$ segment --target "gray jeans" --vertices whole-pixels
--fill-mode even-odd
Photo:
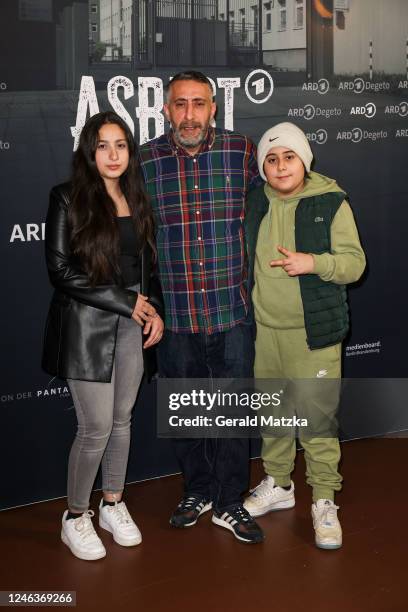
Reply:
[[[77,433],[70,453],[68,467],[68,507],[70,511],[79,513],[88,510],[90,496],[97,472],[102,460],[102,483],[103,491],[115,493],[123,491],[128,460],[130,441],[130,428],[131,414],[143,374],[142,341],[142,328],[133,320],[120,316],[117,335],[112,377],[110,383],[91,382],[69,379],[67,381],[73,400],[78,422]]]

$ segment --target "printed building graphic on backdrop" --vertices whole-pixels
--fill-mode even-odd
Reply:
[[[157,0],[153,3],[142,0],[99,0],[89,2],[90,46],[90,61],[131,61],[141,67],[185,65],[204,66],[253,66],[262,64],[276,71],[308,72],[311,77],[330,77],[336,74],[362,74],[368,72],[371,62],[376,72],[403,73],[406,69],[408,5],[404,0],[301,0],[271,0],[267,2],[255,0]],[[384,23],[389,25],[384,36]]]
[[[115,66],[115,73],[129,76],[135,72],[183,67],[195,67],[208,70],[219,67],[233,71],[263,66],[278,76],[282,85],[297,85],[306,80],[331,79],[339,76],[372,74],[407,75],[408,2],[403,0],[88,0],[19,0],[10,4],[10,26],[4,33],[2,41],[14,62],[4,66],[2,79],[9,82],[11,89],[26,90],[79,89],[81,74],[92,74],[98,82],[106,82],[108,72]]]
[[[336,75],[375,73],[400,74],[406,72],[408,9],[408,3],[403,0],[305,0],[272,0],[268,2],[256,0],[157,0],[153,3],[142,0],[99,0],[89,2],[89,61],[94,64],[102,62],[129,62],[141,69],[181,65],[205,67],[223,66],[232,68],[263,65],[276,72],[297,73],[310,79],[331,78]],[[384,23],[388,23],[387,32],[384,36]]]
[[[334,61],[333,70],[335,74],[361,74],[368,73],[370,68],[370,41],[372,50],[372,67],[375,73],[394,74],[407,74],[408,16],[408,3],[404,0],[390,0],[386,2],[382,0],[343,0],[343,2],[334,2],[334,6],[344,4],[347,10],[342,11],[336,11],[336,15],[333,37],[333,49]],[[337,15],[342,15],[340,20]]]
[[[52,0],[19,0],[19,19],[23,21],[29,21],[52,22]]]
[[[306,0],[282,0],[263,2],[251,0],[158,0],[152,3],[128,0],[100,0],[89,2],[90,34],[90,61],[134,61],[140,65],[147,64],[161,66],[181,65],[210,66],[253,66],[262,63],[280,70],[306,71]]]

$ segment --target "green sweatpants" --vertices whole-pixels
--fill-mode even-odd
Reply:
[[[341,373],[341,344],[311,351],[307,346],[305,329],[277,330],[257,323],[255,370],[256,379],[305,379],[305,384],[300,380],[296,386],[298,392],[293,399],[296,404],[296,411],[299,417],[314,413],[322,414],[334,421],[338,405]],[[340,448],[337,434],[326,437],[321,436],[309,437],[299,427],[299,439],[305,453],[307,483],[313,488],[313,501],[323,498],[334,500],[334,492],[341,489],[342,478],[338,471],[338,465],[340,458]],[[274,477],[277,486],[290,486],[290,475],[293,470],[296,451],[296,441],[294,436],[270,437],[265,433],[263,437],[262,456],[265,472]],[[337,379],[319,384],[326,379]]]

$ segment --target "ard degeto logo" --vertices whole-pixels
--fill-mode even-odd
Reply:
[[[403,101],[396,105],[391,105],[386,107],[384,112],[387,114],[398,115],[403,118],[406,118],[408,115],[408,102],[404,101]]]
[[[270,74],[266,70],[258,69],[251,72],[247,77],[245,83],[245,91],[247,96],[253,103],[260,104],[265,103],[272,95],[274,88],[274,83]]]
[[[358,106],[352,107],[350,113],[351,115],[355,115],[364,116],[364,117],[369,119],[373,118],[376,114],[377,109],[375,104],[371,102],[369,102],[363,106]]]
[[[326,143],[328,139],[328,134],[326,130],[324,129],[319,129],[315,132],[306,133],[306,135],[309,141],[310,142],[322,145]]]
[[[296,117],[303,118],[307,120],[310,120],[314,118],[316,114],[316,109],[312,104],[308,104],[303,107],[290,109],[289,108],[288,115],[290,117]]]
[[[307,104],[303,107],[297,108],[290,108],[288,111],[288,117],[302,118],[306,120],[311,120],[315,118],[320,117],[326,119],[330,119],[331,117],[338,116],[342,115],[342,110],[339,108],[323,108],[317,107],[311,104]]]
[[[338,141],[342,141],[351,142],[355,144],[359,143],[363,140],[370,140],[373,142],[384,139],[388,138],[388,133],[386,130],[372,131],[368,130],[364,130],[358,127],[356,127],[350,130],[343,130],[338,132],[336,139]]]
[[[329,80],[322,78],[315,82],[311,82],[303,83],[302,87],[302,91],[316,92],[322,95],[327,94],[330,88]]]
[[[338,90],[351,91],[357,94],[361,94],[365,91],[376,92],[390,90],[390,83],[385,81],[383,82],[379,82],[365,81],[362,77],[357,77],[351,81],[343,81],[339,83]]]

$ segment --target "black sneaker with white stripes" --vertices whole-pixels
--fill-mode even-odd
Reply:
[[[184,497],[173,514],[170,519],[170,524],[175,527],[180,528],[189,527],[195,525],[199,517],[200,516],[212,508],[212,502],[203,497],[197,496],[187,496],[189,497]]]
[[[248,543],[257,543],[262,542],[265,538],[263,531],[260,527],[247,511],[241,503],[229,511],[219,512],[214,511],[212,518],[212,522],[233,532],[233,533],[238,540]]]

